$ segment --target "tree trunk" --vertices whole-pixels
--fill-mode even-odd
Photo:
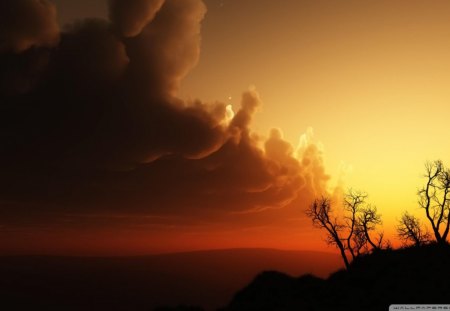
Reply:
[[[363,224],[364,233],[366,238],[367,242],[372,246],[373,250],[378,250],[379,248],[371,239],[369,234],[369,230],[366,224]]]
[[[337,244],[337,245],[340,250],[341,255],[343,259],[345,266],[348,271],[349,268],[349,262],[347,258],[347,256],[345,252],[345,249],[342,243],[338,240],[337,241],[336,240]]]
[[[441,245],[441,244],[445,243],[445,240],[443,240],[441,235],[437,229],[437,228],[433,226],[433,229],[436,240],[437,243]]]
[[[441,245],[447,245],[448,243],[445,238],[440,237],[438,241],[437,239],[438,244]]]

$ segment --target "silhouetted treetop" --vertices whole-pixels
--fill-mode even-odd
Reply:
[[[327,233],[326,240],[328,244],[336,246],[339,250],[344,262],[345,266],[349,268],[349,255],[354,259],[364,253],[380,249],[384,246],[383,241],[383,233],[376,230],[377,226],[382,225],[381,216],[377,211],[376,207],[367,203],[366,200],[368,196],[366,193],[350,189],[344,196],[342,207],[342,216],[333,208],[331,199],[327,197],[323,197],[319,199],[315,199],[306,212],[307,216],[312,219],[313,226],[324,229]],[[376,238],[372,235],[376,231]]]
[[[425,163],[425,172],[424,176],[426,180],[425,184],[418,192],[419,197],[418,201],[420,208],[424,209],[427,218],[431,226],[436,242],[442,244],[446,244],[450,228],[449,216],[450,210],[449,191],[450,193],[450,171],[440,159],[435,161]]]

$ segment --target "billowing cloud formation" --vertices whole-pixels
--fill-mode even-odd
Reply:
[[[56,19],[56,11],[54,6],[47,0],[16,0],[12,1],[6,0],[0,0],[0,51],[10,51],[21,52],[33,46],[52,46],[56,44],[59,36],[59,31]]]
[[[2,148],[0,152],[0,198],[0,207],[4,215],[21,220],[38,215],[134,212],[157,214],[199,214],[218,210],[228,214],[250,213],[284,207],[293,202],[308,202],[312,197],[325,191],[328,176],[324,172],[321,150],[312,140],[310,132],[296,151],[284,138],[280,130],[274,129],[265,141],[251,131],[252,117],[261,102],[255,90],[243,93],[240,109],[233,115],[224,103],[207,104],[200,101],[184,102],[176,96],[180,81],[196,63],[199,56],[200,24],[206,10],[201,0],[132,1],[111,0],[110,21],[91,19],[69,25],[64,33],[59,33],[60,41],[56,47],[47,44],[47,37],[38,35],[26,44],[19,44],[24,37],[23,33],[3,26],[2,31],[10,36],[8,49],[2,49],[0,56],[0,136]],[[48,5],[45,1],[21,0],[22,5]],[[41,11],[16,11],[23,15],[35,13],[35,20],[42,20]],[[15,10],[16,2],[5,2],[1,5],[5,11]],[[45,16],[50,19],[55,16],[52,8]]]
[[[132,1],[122,0],[109,0],[110,12],[110,18],[115,27],[120,34],[127,37],[137,36],[145,26],[148,23],[154,18],[156,14],[163,4],[164,0],[136,0]]]

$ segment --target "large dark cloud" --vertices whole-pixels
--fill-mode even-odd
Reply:
[[[109,0],[110,12],[110,18],[116,30],[123,36],[130,37],[138,35],[142,30],[154,17],[164,2],[164,0],[136,0],[132,1],[122,0]]]
[[[56,11],[54,6],[47,0],[13,0],[15,1],[2,0],[0,3],[0,51],[8,51],[21,52],[33,46],[52,46],[56,44],[59,37],[59,31],[56,19]]]
[[[177,97],[177,89],[181,80],[197,62],[199,55],[200,23],[207,10],[201,0],[131,1],[110,0],[110,20],[85,20],[66,26],[64,32],[55,32],[53,22],[55,13],[53,7],[45,1],[22,0],[18,1],[1,1],[1,12],[9,12],[6,21],[1,20],[0,89],[0,171],[0,208],[5,221],[20,222],[60,215],[136,212],[143,214],[195,215],[217,211],[232,216],[284,207],[294,202],[308,202],[313,196],[324,192],[328,178],[324,171],[320,149],[308,139],[297,151],[283,139],[280,130],[273,130],[266,141],[251,132],[251,120],[261,101],[254,90],[243,94],[240,108],[231,119],[223,103],[184,102]],[[40,26],[26,23],[25,18]]]

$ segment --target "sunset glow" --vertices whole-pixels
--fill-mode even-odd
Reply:
[[[92,1],[44,0],[16,7],[18,24],[1,32],[0,59],[1,140],[4,148],[0,155],[2,174],[0,196],[0,254],[126,255],[244,247],[335,251],[324,243],[324,233],[314,228],[304,211],[314,198],[326,195],[337,198],[336,194],[350,188],[364,190],[383,217],[383,231],[395,246],[399,245],[395,230],[403,210],[423,218],[417,203],[417,189],[423,185],[424,161],[440,159],[450,164],[450,119],[450,2],[409,0],[354,1],[192,0],[136,1],[135,8],[123,1]]]

